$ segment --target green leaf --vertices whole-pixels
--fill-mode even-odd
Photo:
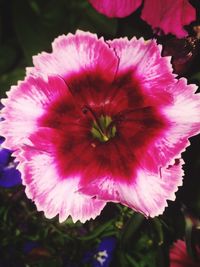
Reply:
[[[134,257],[132,257],[128,254],[126,254],[127,261],[128,261],[130,265],[128,266],[133,267],[140,267],[140,265],[137,261],[132,258]]]
[[[15,48],[13,46],[9,45],[1,45],[0,48],[0,74],[4,73],[5,72],[11,68],[15,62],[17,57],[17,53]]]
[[[157,251],[156,264],[157,262],[156,266],[163,267],[168,267],[168,263],[165,257],[163,249],[163,246],[159,246],[161,247],[158,247]]]
[[[82,237],[78,237],[78,239],[83,240],[90,240],[94,239],[100,235],[102,236],[104,232],[105,233],[106,232],[107,234],[108,230],[112,231],[113,229],[113,227],[115,220],[111,220],[107,222],[102,225],[101,225],[94,230],[93,233],[87,236]]]
[[[200,81],[200,72],[198,72],[194,73],[191,77],[191,79],[195,79],[199,81]]]
[[[127,260],[127,254],[126,254],[122,251],[118,251],[117,255],[117,259],[118,265],[116,266],[130,267],[130,263],[128,258]]]
[[[16,1],[18,0],[13,0],[13,15],[15,30],[20,44],[23,50],[28,63],[31,63],[31,58],[33,54],[35,54],[40,51],[41,48],[45,48],[47,45],[48,40],[46,31],[43,29],[43,25],[41,24],[40,19],[38,16],[30,6],[28,1],[24,0]]]
[[[187,215],[185,219],[186,221],[185,238],[187,251],[188,253],[194,261],[197,260],[197,255],[194,241],[193,234],[194,233],[193,228],[193,223],[190,217],[188,216]]]
[[[108,18],[105,16],[99,13],[89,5],[85,7],[83,7],[79,23],[77,26],[79,28],[86,31],[90,31],[96,33],[100,35],[103,35],[110,38],[115,36],[117,30],[117,26],[118,24],[117,19],[114,19]]]
[[[134,213],[132,217],[130,218],[122,231],[121,236],[121,244],[122,248],[127,247],[130,241],[133,237],[133,236],[138,230],[141,226],[144,220],[144,216],[138,213]]]
[[[26,58],[29,65],[32,61],[32,56],[44,50],[49,50],[51,46],[51,43],[55,37],[62,33],[66,32],[67,17],[67,13],[63,7],[62,0],[58,5],[58,1],[46,1],[40,2],[23,0],[17,1],[18,0],[13,0],[13,4],[12,8],[14,24],[15,29],[18,39]]]
[[[152,224],[155,231],[156,239],[157,243],[159,246],[163,244],[164,240],[162,225],[162,224],[159,219],[160,218],[155,218],[153,219],[152,220]]]
[[[6,73],[0,76],[0,97],[5,97],[5,91],[9,90],[10,86],[13,85],[17,84],[17,80],[18,81],[23,79],[25,74],[25,70],[21,68],[18,68],[8,73]]]

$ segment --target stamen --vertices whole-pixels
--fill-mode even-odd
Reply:
[[[86,114],[87,114],[87,111],[89,111],[97,125],[98,125],[99,129],[96,130],[99,130],[102,135],[103,133],[103,128],[102,130],[101,125],[98,119],[98,118],[95,113],[90,107],[86,106],[85,105],[82,109],[83,113]]]
[[[106,115],[101,115],[99,118],[96,114],[90,107],[86,106],[85,105],[82,109],[83,114],[87,114],[88,111],[92,117],[93,121],[91,132],[93,136],[103,142],[107,142],[108,141],[115,136],[116,132],[115,121],[113,121],[111,117]]]

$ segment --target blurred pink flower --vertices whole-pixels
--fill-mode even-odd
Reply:
[[[176,191],[181,184],[183,175],[181,154],[189,144],[188,138],[200,132],[200,94],[195,95],[196,85],[187,85],[186,79],[176,79],[171,66],[169,57],[161,57],[161,46],[157,45],[155,40],[133,39],[122,38],[107,42],[102,38],[98,39],[96,35],[87,32],[77,31],[75,35],[71,34],[59,36],[53,43],[53,49],[52,53],[43,52],[33,58],[34,67],[27,70],[27,78],[8,92],[8,98],[2,101],[5,106],[2,111],[4,121],[0,123],[0,134],[6,137],[4,147],[14,150],[19,163],[18,167],[22,174],[23,183],[26,187],[26,195],[35,202],[38,209],[45,212],[46,217],[51,218],[58,214],[61,222],[71,215],[74,221],[79,220],[83,222],[98,215],[108,201],[119,202],[147,216],[153,217],[162,213],[167,204],[167,200],[174,200]]]
[[[144,0],[144,5],[142,11],[141,18],[147,22],[154,30],[161,30],[165,34],[173,34],[180,38],[181,38],[187,35],[187,33],[183,27],[184,26],[189,24],[196,19],[196,12],[193,6],[189,2],[188,0],[170,0],[166,1],[160,0]],[[93,7],[99,12],[109,17],[124,17],[129,15],[137,9],[142,4],[142,0],[89,0]]]
[[[89,1],[96,10],[101,13],[109,17],[125,17],[129,15],[137,9],[142,4],[142,0],[89,0]]]
[[[188,255],[186,248],[186,244],[185,241],[179,240],[178,240],[171,249],[170,252],[170,267],[198,267],[200,266],[200,262],[194,262],[192,258]],[[200,249],[196,250],[198,251],[200,257]]]

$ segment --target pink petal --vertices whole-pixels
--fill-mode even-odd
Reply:
[[[109,44],[116,52],[120,59],[118,70],[118,77],[124,73],[129,73],[133,80],[138,82],[134,86],[134,90],[139,90],[140,98],[143,98],[142,102],[134,94],[133,103],[135,98],[139,104],[138,108],[142,106],[145,107],[154,107],[159,110],[160,115],[163,116],[162,120],[165,126],[160,133],[157,130],[157,136],[151,145],[150,142],[148,147],[144,146],[144,151],[141,144],[140,148],[135,153],[136,158],[140,158],[142,165],[148,165],[151,169],[155,166],[165,166],[172,163],[175,158],[179,158],[181,151],[182,153],[189,144],[188,138],[198,133],[200,128],[200,96],[194,94],[197,88],[195,85],[188,85],[184,79],[178,80],[173,75],[169,57],[161,57],[161,46],[158,46],[154,40],[145,42],[142,38],[138,40],[135,38],[129,41],[126,37],[109,42]],[[135,143],[142,143],[139,141],[143,139],[142,144],[148,137],[144,135],[150,131],[146,130],[138,135],[138,141],[135,137]],[[135,102],[133,105],[138,106]]]
[[[153,29],[160,29],[166,34],[171,33],[175,35],[179,38],[186,36],[187,34],[183,27],[184,26],[189,24],[196,19],[196,12],[193,6],[189,2],[188,0],[169,0],[164,3],[160,0],[145,0],[144,3],[144,7],[142,11],[142,16],[141,14],[142,19],[152,26]]]
[[[73,221],[75,222],[79,220],[84,223],[87,220],[96,218],[104,207],[106,202],[88,197],[78,192],[79,176],[64,177],[60,176],[57,170],[56,161],[50,152],[37,150],[37,147],[23,146],[23,152],[19,155],[18,153],[18,158],[20,158],[19,170],[21,171],[23,183],[26,187],[25,191],[28,197],[33,200],[39,212],[40,211],[44,211],[45,216],[48,218],[52,218],[58,214],[60,223],[64,221],[71,215]]]
[[[137,39],[134,36],[130,41],[126,38],[115,39],[112,41],[108,41],[108,44],[113,48],[120,59],[118,70],[118,74],[128,72],[133,75],[131,76],[147,88],[144,89],[150,91],[154,87],[154,92],[159,93],[159,87],[166,87],[171,84],[174,80],[175,75],[172,74],[173,70],[170,61],[171,57],[161,57],[162,46],[157,44],[155,40],[151,40],[145,41],[143,38]]]
[[[169,125],[168,131],[164,132],[162,138],[155,143],[156,151],[160,151],[156,154],[162,157],[161,153],[165,154],[170,158],[176,157],[189,145],[188,138],[195,135],[199,133],[200,125],[199,119],[200,117],[200,94],[194,94],[197,88],[194,84],[188,85],[186,79],[182,78],[177,83],[172,86],[167,88],[168,92],[173,95],[173,102],[169,105],[162,109],[162,111],[168,121]],[[159,150],[162,145],[163,149]]]
[[[101,13],[109,17],[125,17],[129,15],[133,12],[141,5],[142,1],[143,0],[89,0],[89,1],[96,10]]]
[[[115,202],[119,202],[133,209],[142,213],[146,216],[153,217],[163,213],[164,210],[167,205],[167,200],[175,200],[175,193],[178,189],[178,186],[182,185],[182,180],[183,172],[182,168],[183,160],[176,160],[173,166],[169,166],[166,168],[161,168],[159,173],[152,173],[145,169],[141,168],[137,170],[137,173],[135,177],[133,177],[132,181],[126,182],[123,180],[118,179],[117,181],[112,177],[105,177],[101,179],[97,180],[97,179],[92,182],[87,186],[83,186],[79,191],[91,196],[95,196],[99,199]]]
[[[137,155],[142,158],[141,160],[141,164],[147,166],[152,169],[155,168],[152,166],[166,166],[172,163],[174,158],[179,158],[181,154],[186,148],[190,143],[187,139],[199,133],[200,125],[199,119],[200,117],[200,94],[194,94],[197,88],[194,84],[188,85],[186,79],[182,78],[173,85],[167,88],[167,92],[172,95],[173,99],[169,104],[161,108],[161,112],[165,117],[167,126],[165,130],[161,134],[161,135],[154,139],[154,143],[144,150],[141,148]],[[141,156],[145,153],[145,156]]]
[[[48,53],[44,52],[38,55],[33,57],[35,68],[28,69],[28,73],[41,72],[47,74],[55,74],[60,76],[67,81],[67,83],[70,87],[70,77],[79,74],[84,73],[85,76],[92,74],[97,76],[101,76],[103,80],[108,81],[113,81],[118,65],[118,59],[114,52],[112,51],[104,41],[103,38],[98,39],[96,35],[88,32],[77,31],[75,35],[70,34],[66,35],[62,35],[55,39],[52,45],[53,50],[52,53]]]
[[[38,119],[45,113],[46,109],[51,102],[59,97],[69,97],[71,96],[66,85],[62,79],[58,77],[49,77],[46,81],[40,77],[35,78],[30,76],[23,81],[24,82],[19,82],[17,86],[12,86],[10,91],[7,94],[9,98],[7,99],[3,99],[2,102],[5,106],[1,112],[2,116],[5,120],[0,123],[0,135],[5,136],[6,140],[3,144],[3,146],[13,150],[17,149],[21,145],[31,143],[28,139],[29,135],[37,130],[38,124]]]

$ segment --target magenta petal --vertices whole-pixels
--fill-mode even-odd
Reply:
[[[142,1],[143,0],[89,0],[89,1],[96,10],[101,13],[109,17],[125,17],[129,15],[133,12],[141,5]]]
[[[44,211],[45,216],[48,218],[52,218],[58,214],[59,216],[59,221],[62,222],[68,218],[70,214],[74,222],[78,220],[84,222],[99,215],[106,203],[105,201],[97,200],[86,196],[78,192],[79,176],[61,177],[57,171],[54,156],[47,152],[38,150],[35,147],[25,146],[22,153],[18,155],[20,159],[19,170],[21,171],[23,183],[26,187],[25,191],[28,197],[33,200],[37,207],[38,211]]]
[[[139,168],[136,175],[131,182],[125,182],[124,180],[116,179],[112,177],[107,177],[91,182],[90,185],[81,188],[80,191],[91,196],[95,196],[99,199],[115,202],[119,202],[133,209],[142,213],[146,216],[153,217],[163,213],[164,210],[167,205],[167,200],[175,200],[175,193],[178,189],[178,186],[182,185],[182,180],[183,172],[182,168],[183,160],[176,160],[173,166],[169,166],[166,168],[161,168],[158,173],[152,173],[147,170]]]
[[[7,99],[3,99],[2,102],[5,106],[1,112],[2,116],[5,120],[0,123],[0,135],[7,137],[3,145],[5,147],[14,150],[20,146],[25,144],[29,144],[30,142],[28,139],[29,135],[37,130],[38,124],[38,120],[46,111],[46,109],[51,102],[59,97],[69,96],[69,92],[67,86],[61,78],[57,77],[49,77],[46,81],[40,77],[33,77],[29,76],[23,82],[19,82],[17,86],[12,86],[10,91],[7,94],[9,98]]]
[[[44,52],[38,55],[33,57],[33,60],[35,68],[28,69],[28,73],[33,73],[38,71],[47,74],[52,74],[61,76],[62,78],[66,80],[68,85],[70,86],[70,80],[72,76],[83,73],[87,76],[91,73],[95,75],[100,76],[105,80],[109,81],[113,81],[118,65],[118,59],[115,54],[104,41],[103,38],[98,39],[96,35],[88,32],[77,31],[75,35],[70,34],[66,35],[62,35],[55,39],[52,45],[53,50],[52,53],[48,53]]]
[[[188,0],[169,0],[164,3],[160,0],[145,0],[144,3],[144,7],[142,11],[142,16],[141,14],[142,19],[152,26],[154,30],[160,29],[166,34],[171,33],[175,35],[179,38],[186,36],[187,34],[183,27],[189,24],[196,19],[196,12],[193,6],[189,2]]]

